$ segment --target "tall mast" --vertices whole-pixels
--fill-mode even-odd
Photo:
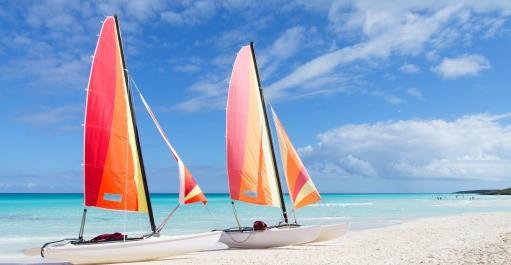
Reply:
[[[134,110],[133,100],[131,95],[131,91],[128,80],[128,74],[126,66],[120,32],[119,26],[118,19],[117,15],[114,15],[119,45],[120,47],[121,58],[124,75],[125,83],[129,100],[130,108],[130,112],[134,127],[134,132],[136,143],[137,149],[141,170],[142,178],[145,191],[145,195],[147,204],[149,218],[151,229],[154,234],[156,231],[156,227],[154,219],[148,186],[147,182],[145,169],[141,150],[138,132]]]
[[[276,160],[274,149],[272,136],[270,130],[264,97],[262,88],[259,75],[257,63],[254,49],[253,42],[250,42],[250,46],[254,63],[257,79],[261,99],[263,107],[263,111],[265,118],[266,129],[268,137],[269,137],[272,160],[275,170],[276,175],[275,175],[277,183],[282,211],[282,213],[285,223],[288,223],[288,218],[284,198],[281,184],[280,179],[279,172]]]

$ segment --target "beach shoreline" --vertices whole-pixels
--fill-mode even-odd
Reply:
[[[143,265],[170,264],[276,264],[282,265],[287,264],[508,264],[511,259],[511,213],[505,212],[495,212],[491,213],[475,213],[438,217],[428,217],[407,221],[396,225],[352,231],[342,238],[335,240],[304,245],[261,250],[223,250],[199,252],[157,261],[130,263]]]
[[[335,240],[308,244],[300,246],[290,246],[278,248],[257,250],[223,249],[191,253],[161,260],[153,261],[126,263],[127,265],[194,264],[272,264],[276,265],[293,264],[507,264],[511,257],[511,212],[489,212],[487,213],[467,213],[448,216],[418,218],[383,227],[351,230],[345,236]],[[34,257],[21,260],[15,259],[6,263],[29,264],[38,264],[43,260]],[[45,260],[46,264],[62,264]],[[0,264],[5,264],[4,260]]]

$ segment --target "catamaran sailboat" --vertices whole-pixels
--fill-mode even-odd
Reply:
[[[235,214],[238,227],[224,230],[220,239],[221,242],[232,248],[266,248],[305,243],[314,240],[319,234],[322,228],[316,227],[301,227],[289,225],[287,213],[277,168],[275,155],[272,143],[263,94],[259,80],[252,43],[250,46],[245,46],[239,51],[234,64],[229,87],[226,114],[226,143],[227,165],[230,197],[233,205],[235,200],[247,203],[281,208],[285,228],[279,226],[264,230],[255,230],[251,227],[242,228]]]
[[[239,50],[234,64],[229,86],[226,114],[226,137],[227,163],[230,197],[234,208],[234,200],[265,206],[278,207],[282,208],[282,222],[268,229],[256,229],[252,227],[242,227],[235,213],[238,227],[224,230],[220,239],[221,242],[232,248],[266,248],[307,243],[317,240],[330,239],[332,234],[343,234],[347,228],[346,224],[324,227],[334,233],[322,234],[322,226],[301,226],[296,223],[290,223],[286,209],[271,135],[263,92],[261,87],[253,45],[250,43]],[[303,165],[282,126],[274,113],[274,119],[278,134],[278,139],[281,149],[281,155],[290,194],[295,208],[300,208],[320,200],[320,195]]]
[[[77,264],[128,262],[158,259],[188,252],[202,250],[214,246],[219,240],[221,232],[211,232],[174,236],[160,236],[160,232],[178,207],[173,210],[160,226],[156,226],[152,209],[137,128],[128,75],[125,63],[118,20],[116,16],[108,16],[103,23],[93,59],[87,94],[84,129],[84,211],[78,239],[70,239],[47,243],[41,249],[40,254],[46,258],[66,261]],[[128,237],[119,233],[102,235],[90,240],[85,240],[83,236],[87,207],[95,207],[109,210],[131,212],[140,212],[148,214],[151,232],[140,237]],[[206,198],[188,170],[171,145],[144,98],[139,94],[150,115],[178,163],[180,180],[179,205],[200,202],[206,203]]]

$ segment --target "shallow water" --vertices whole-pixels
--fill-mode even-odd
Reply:
[[[417,218],[475,212],[511,211],[511,197],[501,196],[456,195],[452,194],[323,194],[321,202],[299,210],[295,214],[300,224],[317,224],[350,223],[352,229],[360,229],[390,225]],[[20,255],[23,249],[39,246],[45,242],[77,236],[83,211],[83,198],[81,194],[0,194],[0,261]],[[227,194],[209,194],[207,207],[200,204],[181,206],[163,231],[167,235],[199,232],[236,226],[229,198]],[[142,234],[150,230],[147,215],[138,213],[113,212],[89,207],[85,229],[85,237],[89,238],[98,234],[116,232],[127,232],[131,235]],[[280,221],[280,209],[255,206],[237,202],[236,207],[241,223],[248,226],[255,220],[262,220],[269,224],[275,224]],[[156,222],[162,221],[177,203],[177,194],[155,194],[151,196],[155,215]],[[292,221],[295,215],[290,214]],[[438,200],[438,195],[444,199]]]

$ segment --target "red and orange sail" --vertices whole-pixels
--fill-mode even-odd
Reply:
[[[188,169],[179,156],[174,148],[171,144],[166,134],[156,118],[156,117],[143,96],[139,93],[141,99],[148,112],[156,126],[159,132],[178,164],[179,176],[180,180],[179,199],[179,204],[189,204],[197,202],[207,203],[207,200],[201,189],[191,174]]]
[[[278,136],[278,142],[279,142],[281,158],[283,166],[285,172],[286,180],[293,204],[295,208],[300,208],[320,200],[320,195],[302,162],[299,157],[278,117],[272,107],[272,111],[274,122]]]
[[[255,204],[281,207],[275,169],[272,160],[269,137],[259,87],[253,54],[250,46],[244,46],[238,53],[234,64],[229,87],[226,115],[226,136],[227,164],[230,194],[231,199]]]
[[[138,148],[136,144],[134,123],[131,112],[130,96],[127,88],[123,62],[117,27],[114,17],[107,17],[103,23],[93,60],[88,88],[85,119],[84,160],[85,190],[85,205],[116,210],[147,212],[148,207],[144,185]]]

